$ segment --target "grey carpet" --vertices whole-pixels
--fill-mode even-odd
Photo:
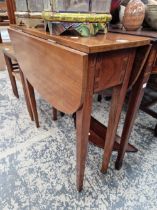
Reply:
[[[114,152],[111,159],[110,166],[106,175],[101,174],[100,169],[103,151],[89,144],[88,158],[85,175],[84,189],[80,194],[76,190],[75,178],[76,150],[76,139],[74,125],[71,116],[59,117],[58,121],[52,122],[52,108],[42,98],[37,95],[37,102],[41,128],[37,129],[34,124],[29,118],[20,85],[19,83],[20,95],[19,101],[13,96],[7,72],[0,72],[0,210],[55,210],[59,209],[78,210],[106,210],[157,210],[157,139],[153,137],[153,129],[156,123],[156,120],[140,111],[135,124],[130,141],[138,147],[139,151],[137,154],[126,154],[123,168],[119,171],[114,170],[114,164],[117,154]],[[108,114],[109,102],[104,101],[100,103],[94,100],[93,115],[102,122],[107,124]],[[121,133],[122,126],[125,114],[123,110],[118,132]]]

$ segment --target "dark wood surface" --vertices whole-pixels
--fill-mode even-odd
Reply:
[[[150,44],[150,38],[134,37],[125,35],[121,37],[127,38],[128,42],[122,43],[116,42],[121,36],[115,34],[102,35],[98,37],[73,39],[69,37],[56,37],[48,35],[44,32],[28,29],[16,30],[11,28],[10,35],[17,57],[19,63],[22,68],[23,72],[34,88],[37,89],[42,96],[57,109],[66,113],[72,113],[76,110],[77,150],[77,187],[78,191],[82,191],[85,167],[88,145],[88,137],[90,129],[92,100],[94,92],[101,91],[109,87],[114,87],[109,118],[109,122],[106,134],[106,139],[104,149],[104,155],[102,167],[104,173],[107,169],[113,147],[122,107],[126,93],[134,59],[136,55],[136,47]]]

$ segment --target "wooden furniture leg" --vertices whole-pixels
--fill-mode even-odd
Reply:
[[[108,168],[109,163],[113,148],[115,140],[117,129],[121,113],[124,101],[126,94],[130,76],[135,56],[135,51],[131,51],[133,52],[129,55],[129,57],[127,61],[126,60],[127,64],[126,72],[123,84],[115,87],[113,89],[111,105],[109,116],[108,128],[107,129],[106,138],[105,142],[103,159],[101,171],[102,173],[106,173]]]
[[[0,43],[2,43],[2,39],[1,32],[0,33]]]
[[[56,121],[57,119],[57,108],[56,110],[53,106],[52,110],[53,112],[53,121]]]
[[[28,94],[29,102],[30,100],[31,109],[33,114],[33,118],[35,122],[37,128],[41,127],[39,125],[38,115],[36,103],[34,89],[27,79],[25,79],[26,89]]]
[[[130,97],[129,104],[124,125],[122,134],[121,139],[120,147],[118,152],[118,156],[116,162],[115,167],[117,170],[121,169],[124,157],[128,143],[129,139],[132,129],[135,119],[137,111],[138,111],[140,105],[144,92],[144,88],[145,88],[148,81],[149,77],[150,76],[153,63],[155,56],[155,49],[152,49],[147,61],[142,72],[141,73],[139,78],[136,82],[132,89],[132,91]]]
[[[19,94],[18,93],[16,81],[15,76],[11,73],[13,73],[12,62],[11,58],[10,58],[4,54],[4,56],[6,63],[9,75],[9,77],[10,79],[13,92],[16,97],[19,98]]]
[[[81,109],[76,112],[76,119],[77,139],[77,162],[76,166],[77,170],[77,188],[79,192],[82,190],[83,186],[84,173],[85,169],[85,165],[88,147],[88,138],[90,126],[91,115],[92,105],[93,95],[94,75],[96,60],[94,56],[90,56],[89,61],[88,70],[87,74],[89,77],[87,84],[86,91],[85,90],[86,95],[85,100],[81,108]]]
[[[31,105],[29,99],[28,93],[26,88],[25,79],[22,71],[20,70],[22,69],[19,69],[21,81],[23,89],[25,99],[27,107],[28,112],[32,121],[34,121],[33,114],[31,107]]]

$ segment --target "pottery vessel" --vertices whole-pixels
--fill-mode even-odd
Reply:
[[[149,26],[154,29],[157,30],[157,5],[147,5],[146,12],[146,21]]]
[[[131,0],[126,7],[124,14],[123,21],[123,25],[126,30],[134,31],[139,29],[142,24],[144,20],[145,14],[145,6],[142,2],[141,0]]]
[[[129,2],[129,0],[122,0],[121,3],[121,5],[126,6],[127,6],[127,5]],[[157,1],[155,0],[141,0],[144,4],[148,4],[148,1]]]

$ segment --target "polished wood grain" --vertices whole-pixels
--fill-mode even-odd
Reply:
[[[106,53],[99,53],[99,56],[97,57],[96,70],[94,88],[94,92],[96,93],[101,91],[102,90],[122,84],[126,72],[126,68],[128,60],[129,53],[130,53],[128,49],[124,50],[125,49],[117,51],[113,51]],[[116,67],[118,67],[118,68],[116,72]],[[112,59],[109,58],[113,57],[112,58]]]
[[[21,28],[22,31],[31,35],[33,35],[47,40],[51,40],[55,41],[60,44],[86,53],[93,53],[104,52],[112,50],[124,49],[146,45],[150,43],[150,39],[145,37],[137,37],[126,35],[120,34],[122,35],[112,33],[108,33],[105,35],[99,35],[95,37],[91,37],[87,38],[83,37],[60,36],[55,36],[48,33],[43,30],[45,29],[35,29]],[[17,26],[12,25],[12,28],[17,28]],[[18,29],[20,29],[19,26]]]
[[[22,71],[24,72],[26,78],[29,78],[29,81],[44,98],[57,109],[65,113],[72,113],[76,111],[82,105],[85,95],[84,91],[86,84],[87,72],[86,72],[88,61],[87,54],[65,47],[58,44],[50,41],[46,41],[14,30],[10,30],[9,32],[12,39],[13,46],[15,47],[16,55],[19,63],[20,63]],[[45,84],[45,88],[42,88],[43,84]],[[22,51],[21,49],[26,49]]]

